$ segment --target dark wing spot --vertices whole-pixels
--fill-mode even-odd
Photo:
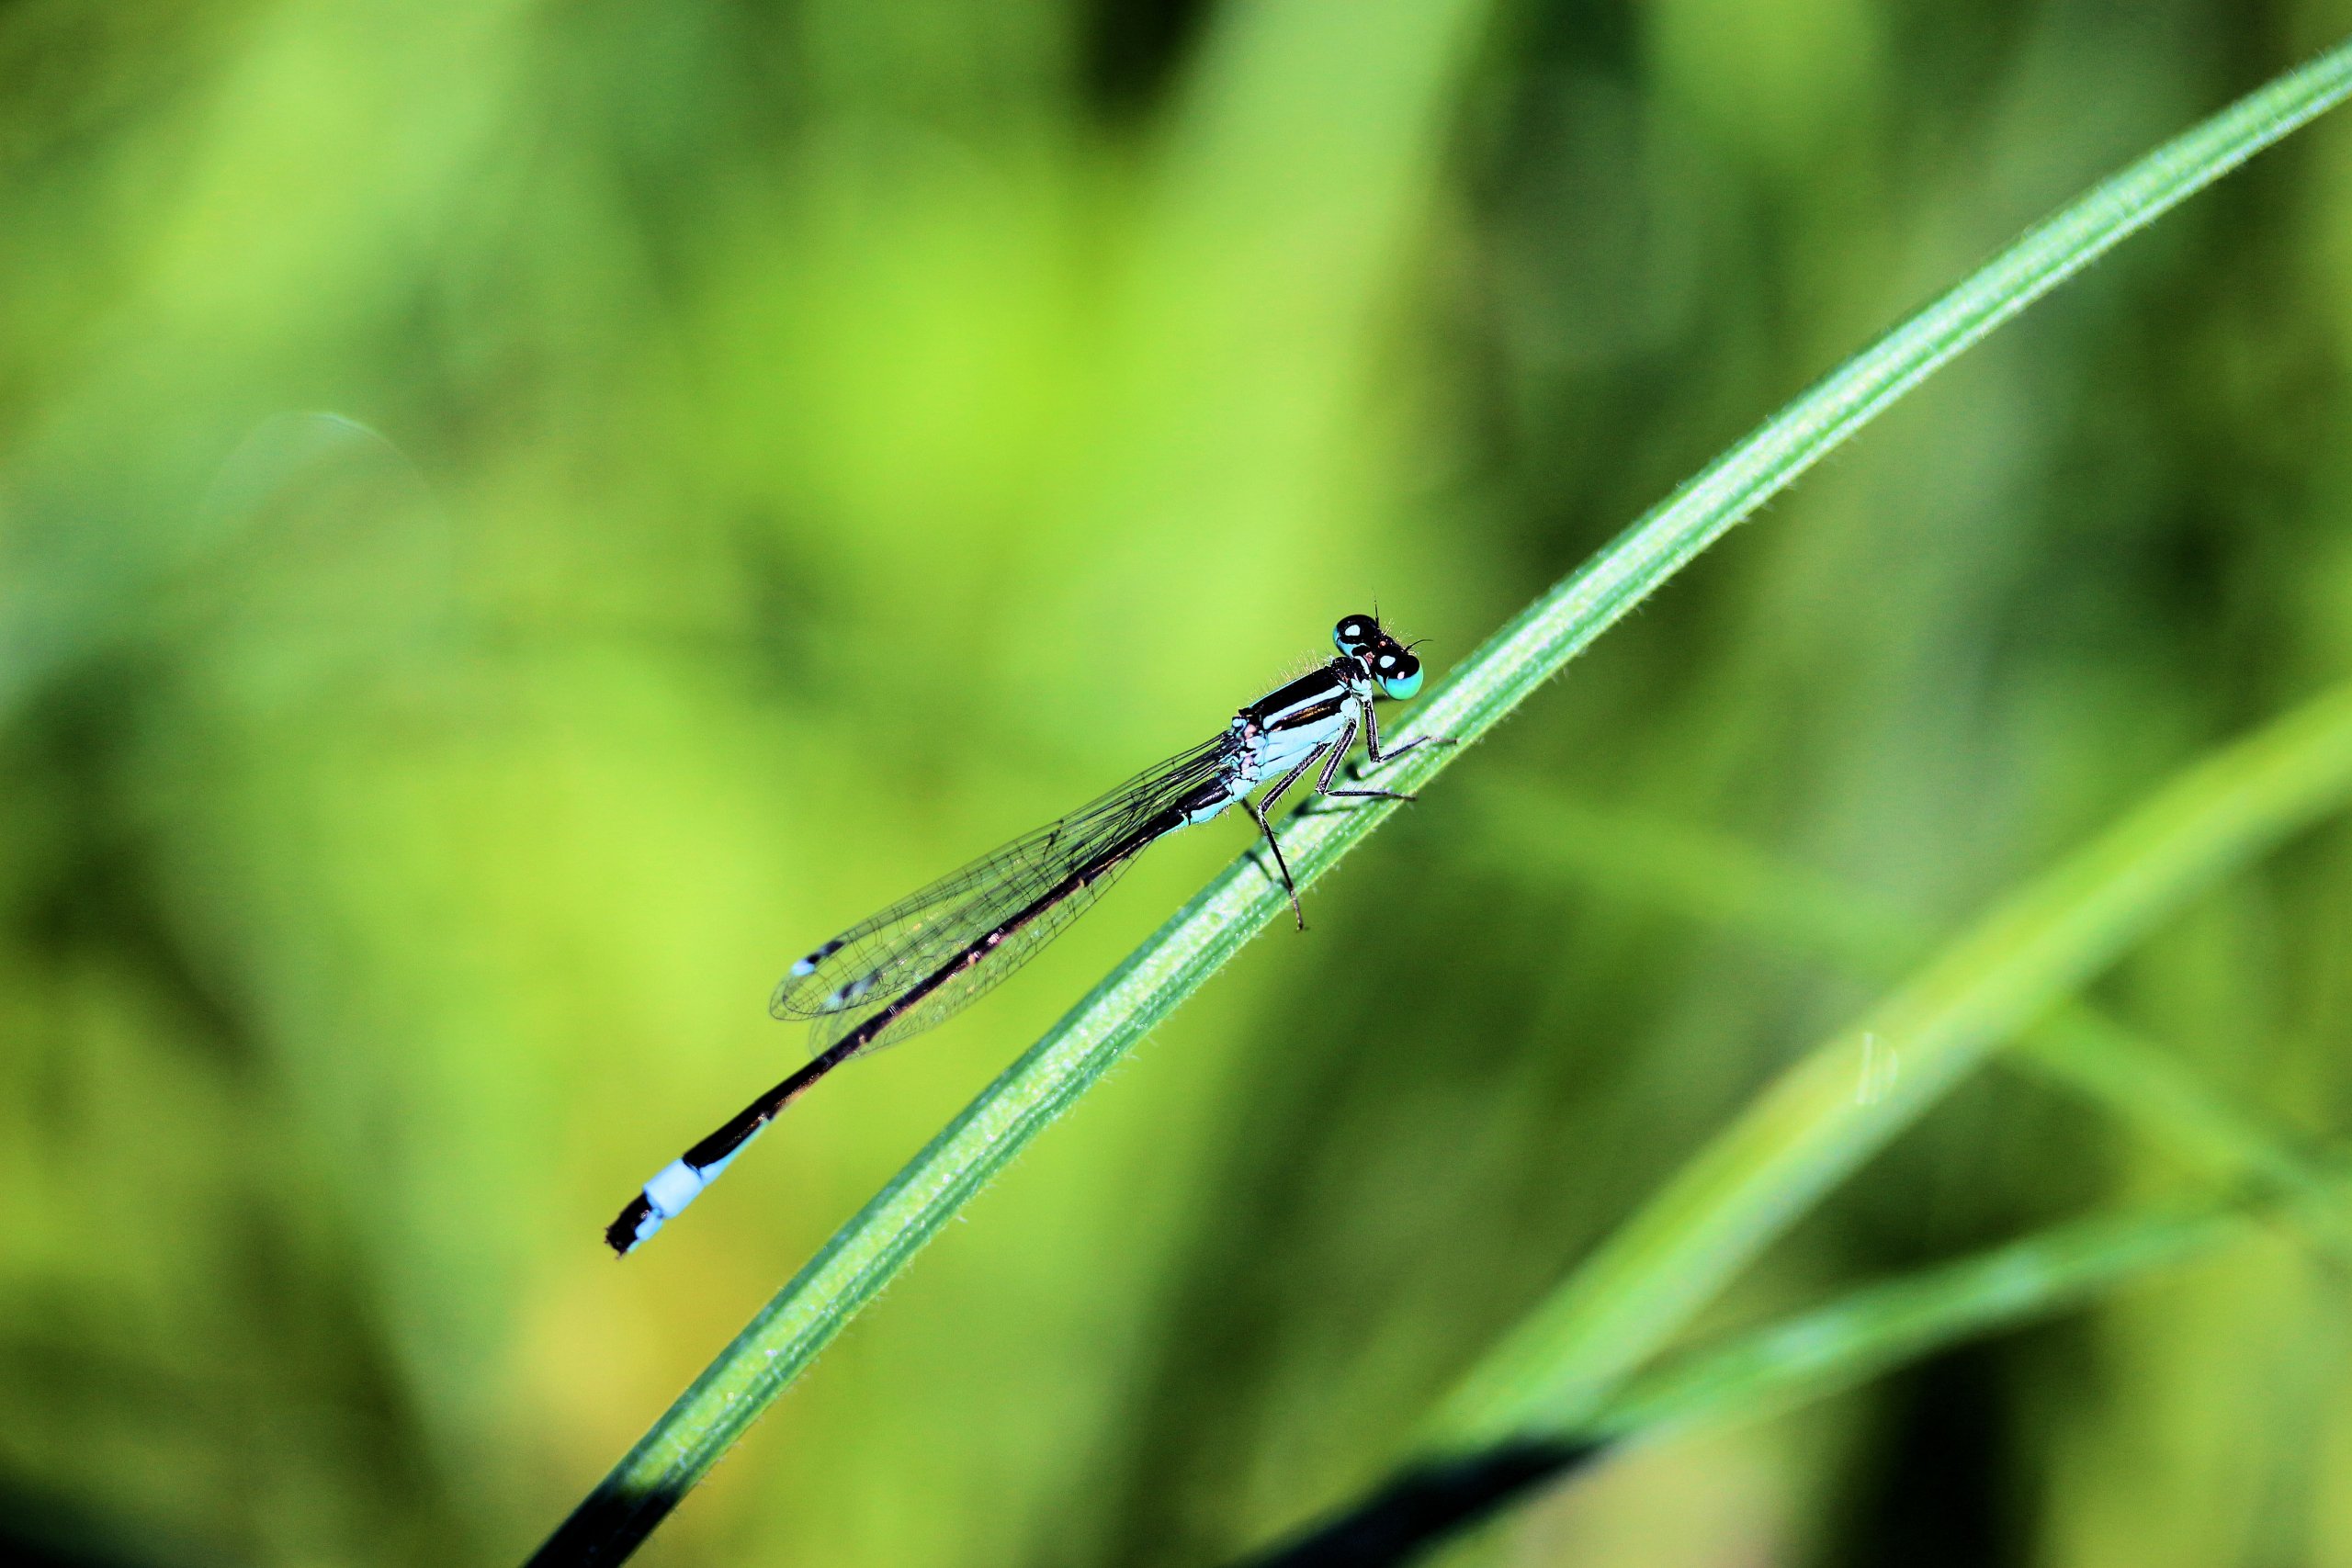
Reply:
[[[793,965],[791,973],[797,976],[804,976],[813,973],[823,961],[844,946],[845,939],[837,939],[821,946]]]

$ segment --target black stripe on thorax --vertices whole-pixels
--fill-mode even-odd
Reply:
[[[1346,705],[1348,697],[1343,694],[1331,699],[1279,714],[1265,723],[1264,728],[1270,733],[1306,728],[1320,722],[1340,712]]]
[[[1338,711],[1349,696],[1349,688],[1331,666],[1326,666],[1291,682],[1241,710],[1243,717],[1255,721],[1261,728],[1287,727],[1322,717]]]

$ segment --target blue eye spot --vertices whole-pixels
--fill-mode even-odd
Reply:
[[[1383,690],[1388,697],[1397,700],[1407,700],[1416,695],[1422,686],[1423,674],[1417,664],[1408,674],[1382,676],[1380,682]]]

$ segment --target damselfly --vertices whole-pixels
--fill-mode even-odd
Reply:
[[[1384,752],[1380,744],[1374,701],[1413,697],[1423,683],[1419,661],[1370,615],[1351,615],[1333,628],[1339,657],[1243,707],[1219,735],[1154,767],[1085,807],[998,850],[854,925],[794,964],[773,995],[769,1011],[778,1019],[811,1021],[811,1059],[655,1176],[608,1226],[605,1238],[624,1256],[682,1211],[773,1118],[825,1075],[852,1057],[911,1036],[944,1021],[1003,980],[1094,902],[1146,846],[1181,827],[1210,820],[1239,801],[1255,819],[1303,931],[1296,888],[1267,814],[1312,769],[1319,796],[1412,799],[1383,788],[1339,788],[1340,773],[1361,734],[1369,762],[1376,765],[1442,737],[1425,737]]]

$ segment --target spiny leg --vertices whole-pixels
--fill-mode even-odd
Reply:
[[[1416,798],[1413,795],[1377,789],[1342,789],[1334,787],[1340,768],[1354,738],[1355,726],[1351,723],[1342,739],[1342,744],[1333,750],[1317,778],[1316,788],[1318,795],[1334,797],[1383,798],[1410,802]],[[1368,702],[1363,710],[1365,722],[1370,722],[1370,709]]]
[[[1458,744],[1458,738],[1432,736],[1419,737],[1392,750],[1383,751],[1380,746],[1375,711],[1368,700],[1364,705],[1366,762],[1351,770],[1351,776],[1362,780],[1367,768],[1379,766],[1388,761],[1405,756],[1427,744],[1450,745]],[[1412,798],[1400,795],[1395,798]]]
[[[1298,930],[1305,931],[1303,914],[1295,886],[1284,857],[1268,819],[1267,813],[1315,762],[1321,752],[1319,749],[1311,752],[1254,801],[1244,795],[1244,804],[1259,825],[1269,847],[1272,852],[1283,885],[1293,905]],[[1343,749],[1335,754],[1345,754]]]

